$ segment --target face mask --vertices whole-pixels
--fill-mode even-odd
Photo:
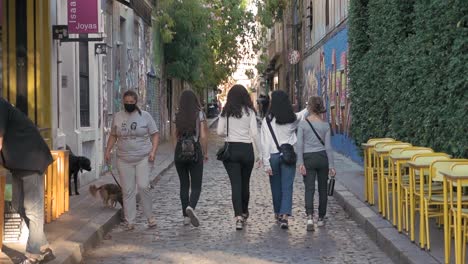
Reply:
[[[136,104],[124,104],[125,111],[131,113],[135,111],[136,109]]]

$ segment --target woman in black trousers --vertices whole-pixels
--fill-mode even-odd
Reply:
[[[175,123],[176,127],[172,138],[176,140],[175,144],[175,165],[180,181],[180,196],[182,207],[182,211],[184,218],[184,225],[192,224],[195,228],[199,226],[199,220],[194,210],[200,197],[203,172],[203,165],[207,159],[207,137],[208,131],[206,119],[199,102],[194,92],[190,90],[186,90],[181,95],[179,103],[179,110],[176,116]],[[192,145],[193,151],[190,150]]]
[[[217,131],[218,135],[226,136],[225,140],[229,145],[229,150],[230,156],[229,160],[223,162],[230,179],[232,191],[232,200],[236,221],[236,230],[242,230],[245,221],[249,216],[249,201],[250,193],[249,189],[251,173],[253,169],[255,160],[254,147],[253,143],[257,144],[256,138],[258,133],[256,115],[251,99],[245,87],[241,85],[234,85],[227,94],[227,101],[219,119]]]

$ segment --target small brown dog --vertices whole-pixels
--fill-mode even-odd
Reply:
[[[89,188],[90,193],[95,197],[97,197],[98,190],[105,206],[115,208],[115,207],[118,201],[123,208],[123,203],[122,192],[119,186],[115,184],[105,184],[99,187],[95,185],[91,185]]]

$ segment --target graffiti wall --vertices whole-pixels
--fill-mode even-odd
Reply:
[[[355,161],[361,163],[363,159],[358,155],[358,150],[354,144],[350,130],[352,119],[352,115],[350,111],[351,102],[349,96],[350,92],[349,88],[348,67],[347,54],[348,56],[347,28],[345,28],[334,35],[304,61],[304,79],[305,88],[303,91],[303,99],[315,95],[321,96],[326,103],[327,109],[326,118],[331,125],[333,132],[332,143],[335,150],[349,157]]]

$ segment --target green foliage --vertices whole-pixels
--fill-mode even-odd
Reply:
[[[357,144],[364,142],[371,138],[388,136],[417,145],[431,147],[435,150],[449,153],[455,156],[468,156],[468,63],[468,30],[465,22],[468,12],[468,7],[463,0],[442,1],[438,0],[397,0],[393,1],[377,0],[352,0],[350,4],[349,27],[351,97],[353,118],[352,131]]]
[[[160,11],[157,18],[161,26],[161,34],[166,42],[164,50],[166,65],[166,70],[169,76],[189,82],[198,91],[209,88],[214,88],[232,75],[241,59],[245,56],[254,56],[248,53],[255,44],[255,28],[252,23],[254,19],[252,13],[246,9],[246,1],[230,0],[163,0],[160,4]]]
[[[287,2],[286,0],[256,0],[257,12],[257,18],[260,23],[267,28],[271,28],[276,21],[282,20],[284,9],[286,8]]]

